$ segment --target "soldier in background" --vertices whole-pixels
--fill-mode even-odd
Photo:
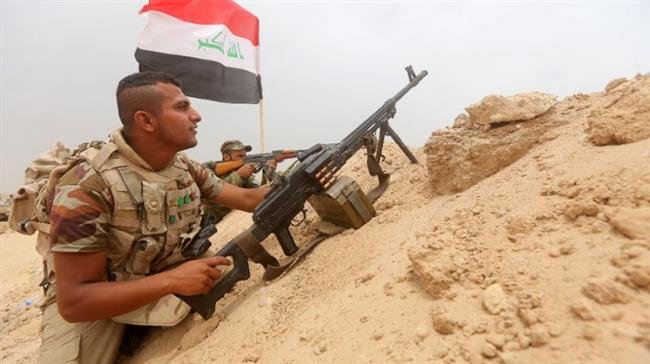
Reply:
[[[216,175],[215,167],[218,163],[232,161],[243,160],[252,149],[251,145],[246,145],[238,140],[228,140],[222,144],[220,150],[222,157],[222,161],[208,161],[202,164]],[[219,178],[226,182],[244,188],[254,188],[259,187],[255,180],[255,171],[256,165],[252,163],[246,163],[237,169]],[[232,209],[218,204],[208,203],[204,203],[204,213],[216,223],[222,220]],[[277,162],[274,160],[267,160],[265,170],[269,172],[274,172],[277,167]]]

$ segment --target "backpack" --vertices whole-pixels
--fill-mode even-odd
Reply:
[[[9,227],[13,230],[22,234],[31,235],[38,230],[49,234],[49,226],[44,226],[48,223],[44,211],[37,211],[37,201],[39,201],[39,195],[45,197],[42,193],[48,185],[52,175],[61,176],[61,172],[53,173],[58,167],[60,171],[73,154],[66,146],[57,141],[50,149],[39,154],[30,164],[25,170],[25,184],[19,188],[14,195],[9,220]]]

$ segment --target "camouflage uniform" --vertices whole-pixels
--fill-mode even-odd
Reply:
[[[235,170],[220,179],[226,182],[244,188],[256,188],[260,186],[255,181],[255,176],[253,175],[246,179],[243,179]],[[205,214],[213,218],[215,223],[221,221],[231,210],[231,209],[218,204],[208,202],[204,202],[203,210]],[[216,176],[215,167],[218,162],[214,161],[209,161],[202,164]]]
[[[199,164],[180,154],[163,170],[156,172],[127,144],[119,129],[112,134],[111,141],[98,148],[90,148],[81,154],[81,159],[62,175],[49,199],[50,250],[58,253],[103,252],[107,254],[108,280],[123,280],[136,279],[148,274],[159,272],[170,266],[185,260],[181,252],[199,229],[201,198],[211,199],[217,196],[224,183]],[[125,322],[143,325],[172,325],[181,320],[189,311],[189,306],[171,295],[135,311],[110,320],[76,323],[69,323],[62,319],[55,306],[55,275],[52,271],[51,254],[46,254],[49,286],[46,291],[47,303],[43,318],[43,340],[40,362],[76,362],[111,363],[115,361]],[[157,311],[160,307],[173,309],[169,311]]]

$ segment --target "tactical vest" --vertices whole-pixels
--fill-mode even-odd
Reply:
[[[177,156],[171,165],[159,172],[152,172],[132,162],[120,153],[116,145],[110,142],[92,142],[76,152],[72,159],[53,171],[48,186],[41,191],[37,200],[37,220],[50,222],[47,213],[47,200],[62,175],[81,162],[87,161],[101,177],[109,189],[113,199],[113,208],[109,234],[108,269],[108,280],[123,280],[136,279],[148,274],[159,272],[170,266],[186,260],[181,253],[200,229],[200,190],[190,174],[186,163],[181,156]],[[178,308],[185,304],[168,295],[167,299],[144,307],[145,314],[126,315],[131,317],[118,322],[157,325],[173,325],[188,313],[190,306]],[[40,226],[37,250],[46,258],[47,282],[54,283],[53,265],[49,242],[49,226]],[[162,305],[175,314],[158,313],[161,317],[152,316],[151,311],[157,305]]]

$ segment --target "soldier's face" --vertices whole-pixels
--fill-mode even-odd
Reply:
[[[156,115],[158,130],[158,135],[162,142],[181,151],[196,146],[198,143],[196,136],[198,132],[197,127],[202,118],[197,111],[193,109],[189,100],[177,86],[171,84],[159,83],[155,86],[164,94],[164,99],[161,104],[160,112]]]
[[[246,156],[247,152],[244,150],[233,150],[235,151],[230,151],[225,155],[224,156],[224,160],[228,161],[232,161],[241,160]]]

